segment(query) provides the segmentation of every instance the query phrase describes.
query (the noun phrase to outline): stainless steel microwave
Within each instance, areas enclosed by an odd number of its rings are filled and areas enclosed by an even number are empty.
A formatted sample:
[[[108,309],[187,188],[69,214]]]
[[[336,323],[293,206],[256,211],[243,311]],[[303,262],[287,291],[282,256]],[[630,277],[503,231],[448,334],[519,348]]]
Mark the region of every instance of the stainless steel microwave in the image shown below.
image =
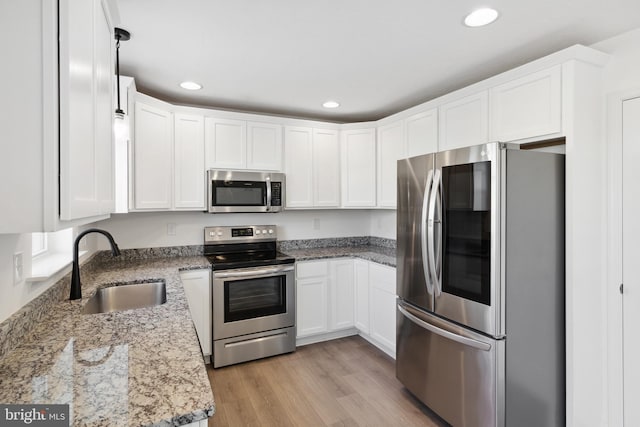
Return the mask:
[[[208,193],[208,213],[241,213],[264,212],[278,212],[283,210],[284,206],[285,184],[285,175],[281,173],[223,170],[212,169],[207,171]]]

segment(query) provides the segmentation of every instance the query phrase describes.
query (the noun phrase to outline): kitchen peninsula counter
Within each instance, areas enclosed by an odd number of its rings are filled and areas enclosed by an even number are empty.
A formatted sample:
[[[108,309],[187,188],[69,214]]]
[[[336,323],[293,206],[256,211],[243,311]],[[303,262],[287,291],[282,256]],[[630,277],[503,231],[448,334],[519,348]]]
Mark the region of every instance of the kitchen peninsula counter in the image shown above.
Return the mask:
[[[69,301],[69,275],[46,292],[55,296],[41,296],[34,302],[40,311],[46,308],[50,311],[36,320],[31,329],[0,361],[0,403],[31,404],[69,404],[73,426],[110,426],[143,425],[166,426],[184,425],[205,420],[215,412],[215,404],[200,348],[179,275],[180,270],[211,268],[204,256],[193,256],[149,259],[119,260],[96,256],[81,273],[83,300]],[[161,280],[166,283],[166,303],[154,307],[100,314],[82,314],[82,307],[98,288],[112,284]],[[11,319],[15,316],[28,317],[33,309],[29,304],[5,322],[0,330],[6,337],[21,319]],[[58,298],[58,302],[46,302],[47,298]]]

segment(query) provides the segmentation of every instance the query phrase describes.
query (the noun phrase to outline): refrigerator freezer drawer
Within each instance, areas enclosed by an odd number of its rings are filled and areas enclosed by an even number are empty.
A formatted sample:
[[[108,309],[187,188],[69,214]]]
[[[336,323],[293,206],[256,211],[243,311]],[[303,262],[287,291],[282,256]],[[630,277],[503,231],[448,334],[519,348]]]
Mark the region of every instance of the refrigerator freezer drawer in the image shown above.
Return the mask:
[[[397,312],[397,347],[396,374],[399,380],[417,397],[447,422],[456,427],[467,427],[504,426],[504,397],[501,392],[504,387],[504,366],[504,340],[495,340],[473,332],[417,309],[399,301]]]

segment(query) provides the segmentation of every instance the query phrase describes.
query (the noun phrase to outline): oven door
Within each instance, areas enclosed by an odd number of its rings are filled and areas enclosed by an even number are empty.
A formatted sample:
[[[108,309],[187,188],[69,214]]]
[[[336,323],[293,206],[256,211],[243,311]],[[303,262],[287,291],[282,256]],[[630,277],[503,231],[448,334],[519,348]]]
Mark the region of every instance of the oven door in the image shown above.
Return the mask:
[[[275,266],[217,271],[213,272],[213,339],[217,340],[264,331],[294,326],[295,320],[295,290],[294,265]]]
[[[428,240],[432,247],[432,277],[436,278],[434,310],[436,314],[492,336],[499,337],[504,335],[504,323],[501,318],[503,295],[500,277],[500,243],[501,229],[500,225],[501,169],[504,164],[503,151],[497,143],[491,143],[436,154],[434,177],[428,224]]]

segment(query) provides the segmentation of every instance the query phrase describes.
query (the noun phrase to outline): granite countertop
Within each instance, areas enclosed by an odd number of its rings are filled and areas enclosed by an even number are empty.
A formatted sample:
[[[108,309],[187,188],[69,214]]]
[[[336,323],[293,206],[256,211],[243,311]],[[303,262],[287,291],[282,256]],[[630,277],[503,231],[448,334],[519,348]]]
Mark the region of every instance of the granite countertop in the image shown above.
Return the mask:
[[[95,263],[81,270],[83,300],[58,302],[21,341],[18,346],[0,360],[0,403],[48,404],[59,403],[69,404],[73,425],[109,426],[140,425],[170,426],[187,424],[213,415],[215,406],[203,359],[179,275],[180,270],[211,267],[204,256],[192,256],[144,260],[119,261]],[[82,307],[99,287],[135,281],[147,281],[158,279],[166,281],[167,302],[159,306],[119,312],[85,315],[81,313]]]
[[[321,259],[347,257],[354,257],[363,259],[392,267],[396,267],[396,248],[384,247],[369,245],[361,245],[359,246],[345,246],[317,247],[293,249],[282,248],[281,252],[293,257],[298,261],[303,261]]]

